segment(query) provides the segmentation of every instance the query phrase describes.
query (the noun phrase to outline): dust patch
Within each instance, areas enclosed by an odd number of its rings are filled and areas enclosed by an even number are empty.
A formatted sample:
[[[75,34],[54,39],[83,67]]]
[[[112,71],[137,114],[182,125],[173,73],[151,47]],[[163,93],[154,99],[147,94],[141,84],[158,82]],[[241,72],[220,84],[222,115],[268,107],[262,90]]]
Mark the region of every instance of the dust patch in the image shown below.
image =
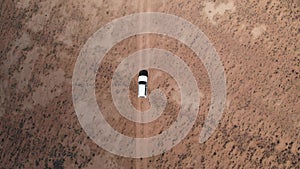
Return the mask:
[[[204,11],[208,18],[211,22],[211,23],[215,25],[218,23],[214,20],[214,16],[218,14],[223,16],[226,11],[233,12],[235,11],[235,7],[233,2],[232,1],[227,3],[222,3],[216,6],[216,3],[212,2],[206,2],[205,4]]]
[[[80,23],[76,21],[70,21],[66,26],[62,34],[60,34],[57,38],[57,40],[61,42],[70,47],[71,46],[73,45],[73,38],[77,36],[75,35],[78,35],[79,31]]]
[[[5,98],[5,94],[2,86],[0,86],[0,117],[2,117],[3,116],[5,112],[5,108],[1,107],[4,105],[2,105],[4,102]]]
[[[120,1],[108,1],[109,7],[113,10],[118,10],[122,8],[124,2]]]
[[[96,23],[99,18],[99,17],[102,18],[103,16],[97,16],[97,14],[99,11],[99,9],[102,9],[105,4],[103,4],[103,0],[91,0],[90,2],[85,4],[82,8],[78,9],[81,11],[84,18],[89,18],[89,22],[90,21],[94,24]],[[105,9],[109,9],[108,6],[106,6],[107,8]],[[110,2],[109,0],[108,2]]]
[[[30,21],[26,23],[26,27],[36,33],[42,30],[47,23],[48,20],[50,16],[50,14],[54,6],[57,4],[58,0],[54,0],[50,1],[44,2],[39,3],[39,9],[37,14],[32,17]]]
[[[2,105],[3,104],[5,99],[5,95],[4,90],[2,86],[0,86],[0,105]]]
[[[16,7],[19,9],[23,9],[28,8],[30,4],[30,0],[19,0],[19,2],[17,2]]]
[[[262,25],[258,26],[254,28],[253,29],[251,32],[252,35],[254,39],[255,39],[262,35],[266,30],[266,26],[265,25]]]
[[[42,81],[44,85],[37,88],[33,94],[32,98],[34,102],[34,105],[38,105],[45,106],[55,97],[60,95],[62,91],[60,88],[60,85],[64,82],[65,78],[64,76],[65,74],[64,70],[60,69],[58,69],[58,70],[54,72],[46,77],[41,77],[41,81]]]
[[[5,113],[5,109],[4,108],[0,108],[0,117],[2,117]]]
[[[20,55],[19,56],[20,50],[23,50],[27,48],[31,48],[33,45],[33,43],[31,39],[29,34],[25,32],[23,32],[22,36],[18,39],[15,40],[12,44],[11,50],[7,53],[7,58],[5,64],[1,65],[0,69],[3,70],[0,72],[8,72],[9,67],[12,65],[16,64]]]
[[[108,155],[107,153],[103,155],[99,155],[94,157],[93,158],[87,167],[84,168],[86,169],[90,169],[99,168],[99,166],[103,167],[104,168],[113,168],[124,169],[124,167],[119,165],[116,160],[116,158],[114,158],[110,155]]]
[[[27,32],[23,32],[22,37],[21,35],[20,39],[16,40],[15,45],[19,47],[19,48],[23,50],[24,49],[31,47],[32,47],[33,43],[30,36]]]
[[[229,109],[231,104],[231,99],[227,98],[226,103],[226,108]]]
[[[35,63],[38,58],[38,53],[40,53],[44,50],[40,48],[35,48],[26,54],[26,58],[21,66],[21,70],[20,72],[18,71],[14,73],[14,78],[18,81],[17,85],[17,89],[20,91],[22,91],[27,88],[29,81],[32,75],[32,72],[34,68]]]

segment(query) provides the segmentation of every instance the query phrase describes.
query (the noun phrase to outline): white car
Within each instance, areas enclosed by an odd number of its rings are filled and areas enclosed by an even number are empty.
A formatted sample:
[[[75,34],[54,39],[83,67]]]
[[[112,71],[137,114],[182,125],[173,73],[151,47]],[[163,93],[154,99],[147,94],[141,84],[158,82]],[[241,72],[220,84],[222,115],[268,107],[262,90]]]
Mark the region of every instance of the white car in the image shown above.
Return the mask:
[[[138,81],[138,97],[141,98],[146,98],[147,96],[147,89],[148,75],[148,71],[146,70],[142,70],[139,72]]]

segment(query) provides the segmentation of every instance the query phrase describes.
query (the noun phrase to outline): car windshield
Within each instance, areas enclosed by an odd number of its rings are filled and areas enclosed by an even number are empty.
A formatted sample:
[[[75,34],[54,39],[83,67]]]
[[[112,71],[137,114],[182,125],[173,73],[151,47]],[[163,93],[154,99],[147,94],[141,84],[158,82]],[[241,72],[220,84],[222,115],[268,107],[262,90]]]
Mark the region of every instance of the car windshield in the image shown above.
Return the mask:
[[[148,74],[147,70],[142,70],[139,72],[139,76],[145,75],[143,76],[148,76]]]

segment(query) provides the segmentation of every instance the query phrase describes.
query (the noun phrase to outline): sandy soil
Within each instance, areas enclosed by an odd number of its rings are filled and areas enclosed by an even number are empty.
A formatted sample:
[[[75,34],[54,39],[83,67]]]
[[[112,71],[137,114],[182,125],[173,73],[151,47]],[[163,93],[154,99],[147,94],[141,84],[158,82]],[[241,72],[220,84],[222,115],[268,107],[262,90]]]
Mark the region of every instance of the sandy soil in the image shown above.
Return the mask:
[[[49,0],[45,1],[27,0],[2,0],[1,4],[0,25],[1,30],[0,63],[0,168],[207,168],[300,168],[300,52],[299,48],[300,30],[300,5],[299,1],[286,0],[243,1],[225,0],[207,1],[159,0],[137,1],[77,0],[69,1]],[[159,88],[166,93],[168,104],[162,116],[155,121],[147,124],[137,124],[122,117],[114,107],[110,93],[110,84],[113,73],[120,62],[129,55],[138,50],[152,47],[165,49],[177,55],[187,63],[195,76],[201,92],[201,104],[197,120],[187,137],[166,153],[149,158],[134,159],[117,156],[105,151],[90,139],[79,124],[72,102],[72,75],[76,60],[83,45],[94,32],[112,20],[129,14],[146,11],[161,12],[177,15],[193,23],[205,33],[214,45],[224,65],[227,82],[227,99],[225,111],[217,129],[205,144],[198,144],[199,135],[210,105],[210,84],[206,70],[200,60],[195,59],[195,54],[186,46],[174,39],[168,37],[152,34],[137,35],[124,40],[112,48],[99,66],[99,70],[96,79],[96,94],[98,103],[106,119],[117,131],[132,137],[146,137],[155,135],[167,129],[175,119],[180,108],[180,95],[178,86],[169,74],[155,69],[150,69],[149,91]],[[138,110],[145,111],[150,107],[148,100],[137,99],[136,78],[131,81],[130,94],[131,102]]]

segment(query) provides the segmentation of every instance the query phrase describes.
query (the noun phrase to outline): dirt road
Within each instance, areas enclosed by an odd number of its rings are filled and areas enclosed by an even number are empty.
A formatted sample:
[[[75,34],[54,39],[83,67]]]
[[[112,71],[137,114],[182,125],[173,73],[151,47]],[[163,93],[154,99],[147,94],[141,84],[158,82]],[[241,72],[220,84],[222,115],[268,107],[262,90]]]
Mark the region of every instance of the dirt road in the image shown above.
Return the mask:
[[[48,0],[42,1],[30,0],[2,0],[1,4],[0,25],[1,30],[0,63],[0,168],[151,168],[300,168],[300,65],[299,2],[290,0],[284,1],[275,0],[255,1],[220,0],[214,1],[153,0],[139,1],[74,0],[70,1]],[[79,122],[74,108],[72,94],[72,79],[75,63],[81,49],[91,35],[113,19],[139,12],[160,12],[179,16],[197,26],[209,39],[218,53],[223,64],[226,77],[227,96],[225,110],[217,128],[205,143],[199,144],[199,135],[209,110],[211,95],[211,89],[208,74],[203,64],[188,47],[174,38],[155,34],[143,34],[130,37],[115,45],[105,56],[99,67],[96,77],[95,93],[99,107],[107,122],[117,131],[129,137],[150,137],[156,135],[169,128],[176,118],[180,109],[180,90],[175,80],[168,73],[155,69],[149,69],[149,92],[159,88],[166,94],[168,103],[161,117],[151,123],[141,124],[130,121],[120,115],[114,105],[111,95],[111,80],[115,69],[127,56],[142,49],[151,48],[165,49],[179,56],[189,67],[195,76],[201,95],[198,117],[192,129],[182,141],[170,150],[162,154],[147,158],[128,158],[115,155],[101,148],[86,134]],[[137,75],[131,82],[129,93],[132,105],[139,110],[144,111],[150,108],[149,100],[137,99]],[[136,63],[147,62],[147,60],[140,60]]]

